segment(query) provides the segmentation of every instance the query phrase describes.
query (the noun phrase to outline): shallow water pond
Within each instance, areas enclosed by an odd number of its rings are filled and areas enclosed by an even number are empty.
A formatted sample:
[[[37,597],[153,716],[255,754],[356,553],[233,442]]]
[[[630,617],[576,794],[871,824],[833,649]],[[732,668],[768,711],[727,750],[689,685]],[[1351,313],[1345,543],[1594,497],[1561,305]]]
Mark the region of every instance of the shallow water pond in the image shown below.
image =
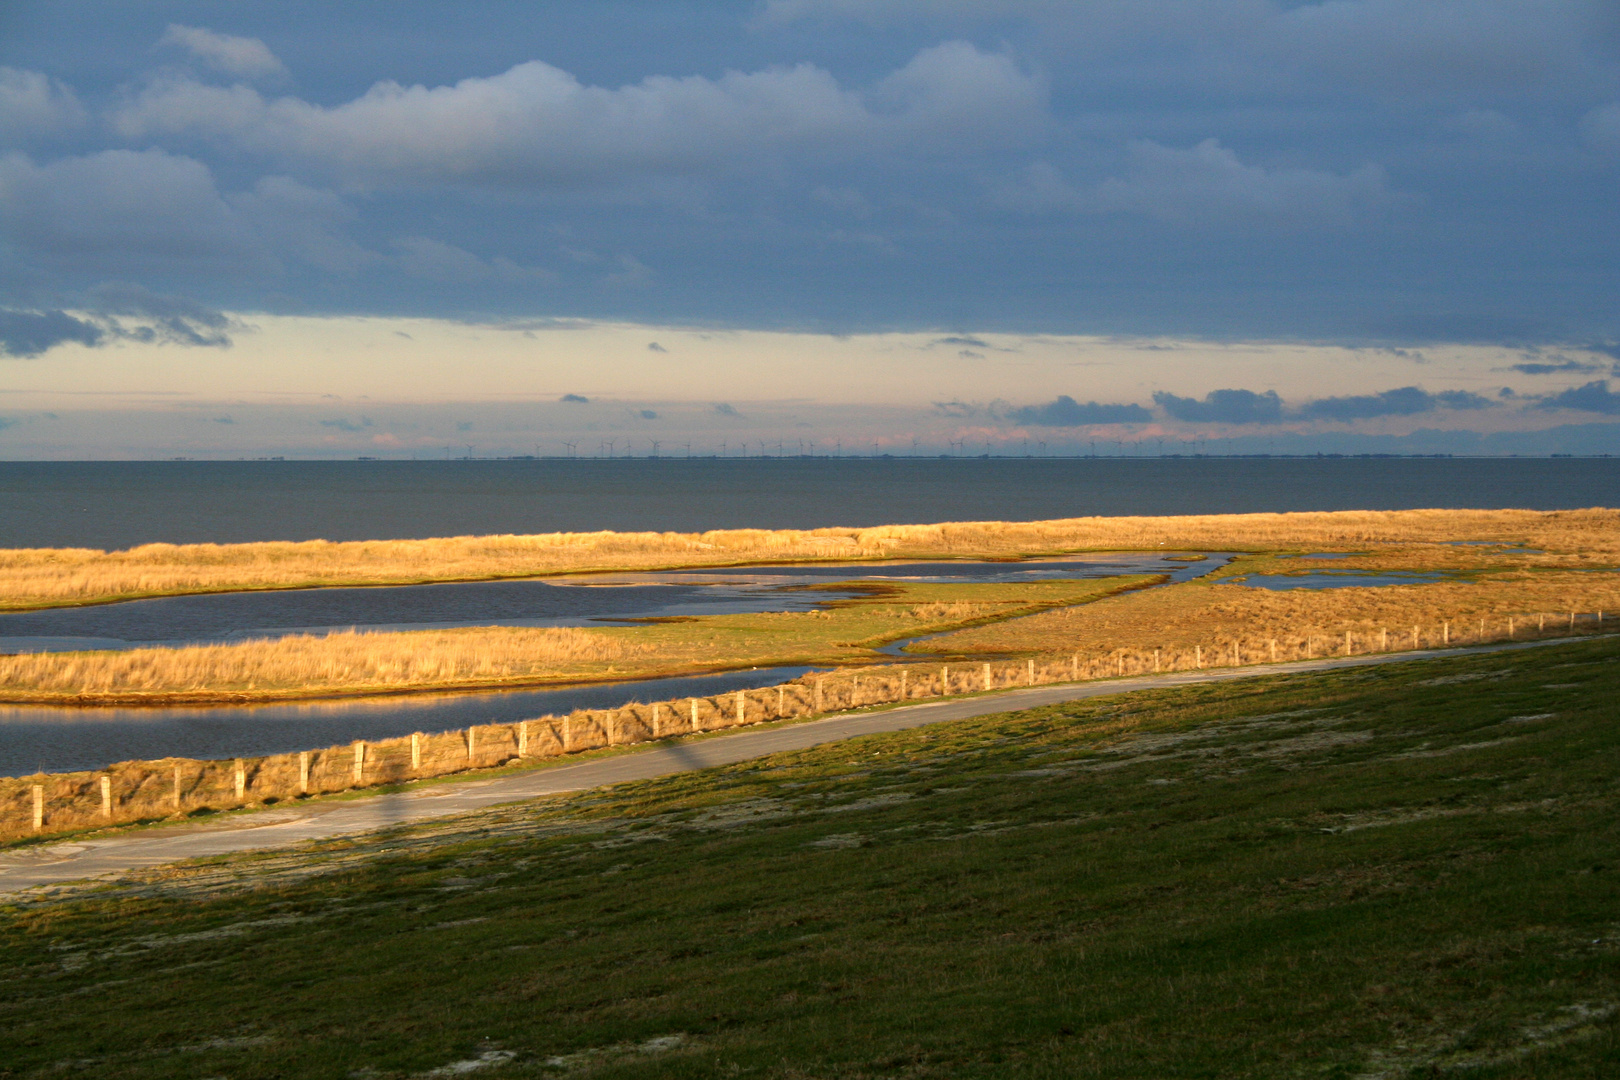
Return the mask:
[[[844,582],[1015,582],[1070,578],[1101,578],[1127,574],[1164,573],[1179,581],[1209,572],[1225,560],[1181,562],[1166,557],[1177,553],[1121,552],[1024,561],[927,562],[769,566],[594,574],[552,578],[417,585],[240,592],[147,599],[93,606],[0,614],[0,653],[93,650],[226,642],[348,630],[395,631],[487,626],[540,627],[621,624],[646,618],[812,610],[859,594],[825,587]]]

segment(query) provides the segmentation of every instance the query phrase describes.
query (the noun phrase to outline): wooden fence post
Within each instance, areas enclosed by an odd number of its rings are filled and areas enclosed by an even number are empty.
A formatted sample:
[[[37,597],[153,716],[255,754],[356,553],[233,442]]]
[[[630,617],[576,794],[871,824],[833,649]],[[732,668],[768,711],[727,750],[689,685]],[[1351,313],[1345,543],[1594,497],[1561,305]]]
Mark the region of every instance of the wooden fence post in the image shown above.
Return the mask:
[[[1449,645],[1449,621],[1443,621],[1443,644]]]
[[[518,735],[518,758],[527,757],[528,743],[528,720],[519,722]],[[655,738],[657,725],[657,707],[655,704],[653,724]]]
[[[655,702],[652,706],[651,729],[651,735],[654,740],[660,737],[660,703]]]
[[[699,700],[695,697],[690,700],[690,722],[691,732],[695,733],[700,731],[699,712]],[[817,687],[818,705],[820,696],[819,691],[819,681]]]
[[[940,696],[950,696],[949,670],[948,665],[942,665],[941,670],[941,685]]]
[[[1347,629],[1345,636],[1345,655],[1348,656],[1352,655],[1352,639],[1351,632]]]
[[[301,794],[307,794],[309,790],[311,756],[309,751],[299,753],[299,790]]]
[[[32,785],[32,814],[33,830],[37,832],[42,831],[44,823],[44,789],[42,785]]]
[[[1575,623],[1575,612],[1571,611],[1569,615],[1569,629],[1573,631]]]
[[[1033,686],[1035,683],[1035,666],[1033,658],[1027,661],[1027,684]]]
[[[363,786],[365,751],[365,742],[357,740],[353,745],[353,782],[355,786]]]
[[[467,760],[469,767],[474,764],[476,756],[476,739],[474,726],[470,725],[466,730],[466,746]]]
[[[1512,617],[1508,617],[1507,622],[1507,636],[1510,641],[1514,638],[1514,621]]]
[[[786,717],[785,698],[785,685],[777,685],[777,715],[778,719]],[[904,680],[904,674],[901,679]]]
[[[735,722],[737,726],[743,726],[745,722],[745,691],[738,690],[735,699],[736,715]]]
[[[1232,644],[1232,660],[1233,666],[1241,666],[1240,651],[1239,642],[1235,641]]]
[[[244,759],[234,759],[235,798],[239,802],[245,801],[246,785],[246,773]]]
[[[1480,621],[1479,630],[1479,636],[1478,638],[1480,642],[1484,642],[1486,631],[1486,620],[1482,618]]]
[[[1269,643],[1270,647],[1270,658],[1272,662],[1276,662],[1277,658],[1277,654],[1276,639],[1272,638]]]
[[[1412,648],[1415,649],[1419,648],[1419,627],[1415,624],[1412,628]]]
[[[178,813],[183,809],[182,800],[182,781],[181,766],[176,764],[173,769],[173,809]]]
[[[104,774],[99,777],[99,782],[101,801],[102,817],[110,821],[113,815],[110,777]]]
[[[991,666],[988,662],[983,665],[983,688],[987,691],[992,689],[992,677]]]
[[[908,669],[902,668],[900,675],[900,683],[899,700],[904,701],[908,699]]]

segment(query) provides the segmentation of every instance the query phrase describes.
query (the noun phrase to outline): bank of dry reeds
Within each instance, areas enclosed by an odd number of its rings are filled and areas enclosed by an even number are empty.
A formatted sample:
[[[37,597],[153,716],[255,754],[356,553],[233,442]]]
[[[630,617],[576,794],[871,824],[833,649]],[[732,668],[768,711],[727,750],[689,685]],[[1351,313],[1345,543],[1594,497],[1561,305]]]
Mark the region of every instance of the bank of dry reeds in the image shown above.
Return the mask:
[[[1034,685],[1386,651],[1577,635],[1612,628],[1614,615],[1561,611],[1447,619],[1413,627],[1342,627],[1324,633],[1272,631],[1272,636],[1207,631],[1190,643],[1144,647],[1083,648],[1010,660],[898,664],[811,675],[776,687],[554,716],[265,757],[215,761],[181,759],[123,762],[103,770],[0,779],[0,840],[54,834],[118,824],[275,803],[312,795],[427,778],[625,744],[876,705]]]
[[[230,590],[487,579],[601,570],[737,564],[751,562],[931,557],[1001,556],[1101,549],[1199,548],[1228,550],[1369,547],[1466,539],[1520,541],[1549,552],[1544,558],[1554,565],[1620,559],[1620,510],[1598,509],[1560,512],[1443,510],[1093,518],[1029,522],[976,522],[803,530],[729,530],[700,533],[597,533],[464,537],[401,541],[151,545],[110,552],[87,549],[0,549],[0,609],[19,609],[157,595]]]
[[[944,653],[1016,654],[1065,648],[1083,651],[1177,649],[1213,641],[1326,640],[1349,631],[1360,636],[1394,634],[1400,640],[1409,639],[1412,627],[1439,627],[1449,622],[1459,629],[1515,618],[1520,627],[1566,617],[1572,611],[1620,613],[1620,573],[1543,571],[1495,575],[1484,580],[1391,586],[1279,591],[1200,581],[1174,587],[1118,594],[1090,603],[964,630],[926,642],[929,651]]]
[[[295,692],[302,697],[339,694],[351,695],[435,685],[489,685],[567,676],[587,668],[600,673],[602,664],[642,655],[649,646],[588,629],[490,627],[401,633],[339,632],[321,636],[305,635],[213,645],[73,653],[35,653],[0,657],[0,698],[12,701],[138,701],[141,697],[274,696],[277,691]]]

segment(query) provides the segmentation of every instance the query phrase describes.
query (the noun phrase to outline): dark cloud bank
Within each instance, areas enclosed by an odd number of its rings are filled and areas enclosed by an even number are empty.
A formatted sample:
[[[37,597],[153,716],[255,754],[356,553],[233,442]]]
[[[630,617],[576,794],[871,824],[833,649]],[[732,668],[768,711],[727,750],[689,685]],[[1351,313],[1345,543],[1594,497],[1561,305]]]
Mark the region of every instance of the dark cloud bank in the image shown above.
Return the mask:
[[[36,357],[65,342],[98,347],[117,340],[223,348],[231,345],[232,320],[225,314],[189,298],[158,294],[140,285],[123,282],[104,282],[88,290],[78,316],[63,309],[23,309],[0,307],[0,352],[15,357]]]
[[[1373,394],[1323,397],[1290,409],[1275,391],[1257,392],[1244,389],[1223,389],[1210,392],[1201,399],[1160,391],[1152,399],[1169,420],[1192,424],[1207,423],[1240,426],[1274,425],[1292,421],[1317,421],[1343,423],[1380,418],[1421,415],[1443,410],[1476,411],[1498,406],[1501,402],[1467,391],[1428,392],[1414,385]],[[1140,423],[1154,419],[1150,410],[1133,403],[1101,404],[1094,402],[1081,403],[1063,394],[1049,404],[1012,409],[1004,414],[1011,423],[1055,427]],[[1517,400],[1540,409],[1564,409],[1620,416],[1620,395],[1609,390],[1606,380],[1599,380],[1552,395]],[[1516,397],[1504,387],[1503,398]]]
[[[1610,0],[1295,3],[1278,0],[1209,0],[1199,4],[738,2],[698,5],[674,24],[584,2],[489,7],[234,4],[176,0],[86,21],[77,5],[34,4],[9,30],[0,82],[0,218],[20,281],[68,296],[112,277],[163,283],[214,308],[354,314],[562,316],[834,330],[939,328],[1352,341],[1612,342],[1620,338],[1620,201],[1620,32]],[[35,354],[51,340],[87,342],[94,329],[11,318],[7,348]],[[208,339],[221,329],[182,313],[157,332]],[[7,306],[43,317],[73,305],[32,308],[13,295]],[[965,332],[940,343],[983,348]]]

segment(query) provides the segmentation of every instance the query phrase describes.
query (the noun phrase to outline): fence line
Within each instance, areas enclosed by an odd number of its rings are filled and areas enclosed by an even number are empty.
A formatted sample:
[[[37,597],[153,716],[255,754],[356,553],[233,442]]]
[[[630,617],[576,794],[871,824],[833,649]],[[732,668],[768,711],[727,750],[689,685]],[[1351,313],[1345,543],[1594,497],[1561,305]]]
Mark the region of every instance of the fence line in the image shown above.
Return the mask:
[[[1314,657],[1320,644],[1330,656],[1579,634],[1605,628],[1605,615],[1600,612],[1523,613],[1454,626],[1450,620],[1391,635],[1388,628],[1344,630],[1343,639],[1312,630],[1291,637],[1233,638],[1185,648],[1119,649],[1087,658],[1076,652],[973,665],[922,661],[808,675],[773,687],[536,718],[431,734],[426,733],[262,757],[211,761],[177,758],[119,763],[101,770],[0,779],[0,840],[230,809],[420,779],[603,748],[874,705],[990,691],[1011,686],[1075,682],[1217,666],[1236,666]]]

